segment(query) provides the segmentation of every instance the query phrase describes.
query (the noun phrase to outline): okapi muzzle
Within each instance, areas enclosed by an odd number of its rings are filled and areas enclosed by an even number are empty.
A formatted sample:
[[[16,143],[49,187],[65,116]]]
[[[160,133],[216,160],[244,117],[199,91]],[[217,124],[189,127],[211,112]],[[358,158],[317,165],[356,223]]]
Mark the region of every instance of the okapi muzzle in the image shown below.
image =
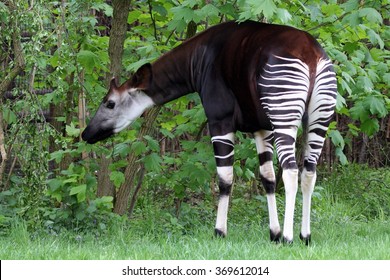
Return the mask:
[[[154,104],[153,100],[144,92],[148,83],[148,78],[151,77],[151,68],[150,64],[146,64],[137,71],[132,78],[120,86],[117,86],[115,79],[111,79],[109,91],[104,98],[96,113],[82,134],[82,139],[88,143],[93,144],[99,141],[104,140],[114,134],[119,132],[128,126],[144,112],[149,107],[153,106]]]

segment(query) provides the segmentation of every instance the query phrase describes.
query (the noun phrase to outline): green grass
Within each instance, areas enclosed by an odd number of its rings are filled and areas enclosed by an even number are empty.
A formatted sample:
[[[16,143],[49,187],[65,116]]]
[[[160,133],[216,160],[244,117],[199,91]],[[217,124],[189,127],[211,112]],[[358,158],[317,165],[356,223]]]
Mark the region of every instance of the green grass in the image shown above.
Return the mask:
[[[332,259],[339,260],[369,260],[390,259],[390,242],[389,191],[386,187],[390,185],[390,170],[369,170],[352,167],[339,175],[325,177],[319,180],[313,199],[312,226],[312,242],[310,246],[306,246],[298,239],[301,213],[300,194],[297,199],[295,238],[293,245],[276,244],[269,241],[268,221],[265,201],[261,198],[243,198],[244,189],[236,188],[229,215],[227,238],[213,238],[215,211],[212,201],[206,201],[197,205],[183,204],[180,219],[174,218],[172,209],[167,206],[167,201],[159,201],[146,197],[141,198],[133,220],[115,220],[104,230],[94,230],[81,233],[69,229],[50,234],[43,230],[28,233],[25,221],[14,221],[7,234],[0,237],[0,259],[105,259],[136,259],[140,260],[151,259],[206,259],[210,260],[245,259],[304,260]],[[283,204],[283,197],[279,194],[279,217],[282,222]],[[382,182],[374,186],[371,177]],[[364,180],[371,181],[368,185]]]
[[[276,244],[268,242],[268,230],[265,226],[261,228],[255,224],[247,226],[230,224],[229,235],[224,239],[212,237],[212,226],[207,225],[199,226],[188,234],[168,234],[154,233],[148,230],[133,229],[123,225],[117,226],[104,235],[97,237],[90,234],[79,235],[74,233],[67,232],[57,236],[45,234],[31,237],[22,223],[15,225],[8,236],[0,239],[0,259],[7,259],[148,259],[283,259],[301,259],[305,260],[322,259],[390,259],[390,222],[377,220],[368,222],[353,221],[349,220],[334,221],[327,219],[313,224],[313,243],[308,247],[304,245],[296,238],[295,243],[291,245]]]

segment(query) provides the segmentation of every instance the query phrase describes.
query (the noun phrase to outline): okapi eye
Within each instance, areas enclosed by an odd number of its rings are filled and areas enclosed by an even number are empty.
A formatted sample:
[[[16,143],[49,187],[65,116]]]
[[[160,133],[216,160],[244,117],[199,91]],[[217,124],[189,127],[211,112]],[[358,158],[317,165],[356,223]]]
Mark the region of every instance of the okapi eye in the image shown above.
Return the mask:
[[[109,100],[106,105],[107,108],[109,109],[113,109],[115,106],[115,102],[111,100]]]

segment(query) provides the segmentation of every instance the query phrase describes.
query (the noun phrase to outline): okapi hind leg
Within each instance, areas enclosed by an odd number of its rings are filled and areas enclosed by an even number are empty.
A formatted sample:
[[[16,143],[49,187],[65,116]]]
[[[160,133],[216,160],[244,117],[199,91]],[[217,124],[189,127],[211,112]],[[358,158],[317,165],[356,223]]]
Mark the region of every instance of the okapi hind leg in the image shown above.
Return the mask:
[[[293,242],[293,235],[294,217],[296,197],[298,188],[298,167],[296,162],[295,153],[295,142],[297,131],[297,127],[292,126],[288,129],[284,129],[279,133],[279,129],[275,129],[274,133],[275,139],[275,143],[278,156],[280,164],[283,169],[282,177],[284,185],[285,191],[285,211],[283,229],[283,242],[290,244]]]
[[[275,191],[276,193],[276,181],[274,169],[273,164],[273,135],[272,131],[258,131],[254,133],[255,141],[259,159],[260,167],[259,166],[260,174],[260,178],[265,189],[266,193],[268,208],[269,218],[270,240],[273,242],[280,242],[281,238],[281,231],[278,216],[277,209]]]
[[[301,177],[301,185],[303,201],[302,208],[302,222],[300,235],[300,239],[307,245],[309,245],[311,241],[310,219],[311,207],[311,200],[316,180],[316,170],[311,168],[308,170],[306,166],[305,166],[302,172]]]
[[[221,136],[215,136],[211,138],[213,145],[214,151],[217,167],[217,172],[219,180],[219,193],[220,191],[218,206],[216,222],[215,229],[215,236],[226,237],[227,233],[227,218],[229,205],[230,195],[232,190],[233,178],[234,145],[234,133],[229,133]]]
[[[268,116],[274,128],[274,141],[280,165],[283,169],[282,176],[285,188],[285,212],[283,230],[283,238],[286,243],[292,243],[293,239],[293,228],[296,195],[298,187],[298,168],[295,156],[295,145],[298,127],[300,126],[306,106],[306,102],[310,85],[310,73],[308,65],[298,58],[290,57],[284,57],[276,55],[271,55],[263,68],[258,81],[262,105]]]
[[[275,129],[274,132],[268,131],[260,131],[255,133],[256,146],[259,154],[260,166],[260,176],[267,193],[267,198],[269,214],[270,228],[270,235],[271,241],[279,242],[281,238],[281,231],[278,219],[275,194],[276,188],[275,179],[275,175],[273,167],[273,144],[275,140],[277,154],[283,170],[282,176],[285,188],[285,209],[283,235],[283,242],[288,243],[293,243],[293,232],[295,205],[296,197],[298,186],[298,169],[295,158],[295,143],[297,131],[297,126],[292,126],[287,129]]]
[[[316,71],[315,85],[313,91],[308,107],[307,112],[308,117],[307,124],[307,135],[304,159],[304,168],[301,177],[301,184],[303,200],[302,211],[302,223],[300,237],[308,246],[311,240],[310,220],[311,200],[316,181],[316,168],[324,143],[327,129],[334,113],[334,109],[336,104],[337,88],[336,78],[332,64],[329,59],[323,58],[318,63]]]

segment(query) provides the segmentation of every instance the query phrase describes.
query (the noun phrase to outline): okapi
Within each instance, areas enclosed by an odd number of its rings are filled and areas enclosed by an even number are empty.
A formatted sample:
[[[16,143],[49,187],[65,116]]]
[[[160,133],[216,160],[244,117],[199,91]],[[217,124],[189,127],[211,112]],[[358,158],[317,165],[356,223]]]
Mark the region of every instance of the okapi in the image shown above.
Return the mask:
[[[316,180],[316,166],[323,146],[326,133],[334,112],[337,90],[335,73],[331,62],[317,41],[309,34],[291,27],[247,21],[243,23],[229,22],[214,26],[200,33],[162,56],[152,64],[145,64],[128,80],[118,87],[112,79],[108,92],[93,118],[82,134],[82,138],[89,143],[94,143],[122,130],[129,125],[148,108],[157,104],[163,104],[192,92],[198,92],[206,114],[216,161],[220,192],[215,229],[216,234],[224,237],[227,233],[227,215],[233,180],[234,132],[239,131],[253,133],[260,163],[260,177],[266,191],[269,215],[270,239],[277,242],[281,240],[281,229],[278,218],[275,194],[275,176],[273,164],[273,153],[275,144],[278,160],[283,170],[282,177],[285,188],[285,209],[283,235],[283,242],[293,242],[293,224],[295,203],[298,186],[298,167],[295,154],[295,146],[298,127],[303,123],[305,130],[304,160],[301,175],[301,187],[303,195],[303,211],[300,237],[307,245],[311,240],[310,220],[311,198]]]

